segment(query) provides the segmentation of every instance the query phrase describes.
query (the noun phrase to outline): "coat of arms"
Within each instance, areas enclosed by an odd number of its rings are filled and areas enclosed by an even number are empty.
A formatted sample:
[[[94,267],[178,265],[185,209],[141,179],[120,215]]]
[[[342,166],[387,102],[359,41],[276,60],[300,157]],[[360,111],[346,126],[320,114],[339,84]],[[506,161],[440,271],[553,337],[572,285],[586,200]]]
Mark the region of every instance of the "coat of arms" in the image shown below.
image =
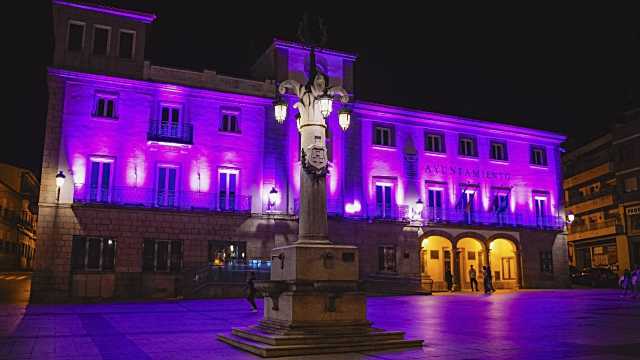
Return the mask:
[[[310,173],[317,175],[322,175],[326,174],[328,162],[327,161],[327,154],[325,146],[319,144],[315,144],[310,146],[303,152],[304,160],[303,162],[305,170]]]

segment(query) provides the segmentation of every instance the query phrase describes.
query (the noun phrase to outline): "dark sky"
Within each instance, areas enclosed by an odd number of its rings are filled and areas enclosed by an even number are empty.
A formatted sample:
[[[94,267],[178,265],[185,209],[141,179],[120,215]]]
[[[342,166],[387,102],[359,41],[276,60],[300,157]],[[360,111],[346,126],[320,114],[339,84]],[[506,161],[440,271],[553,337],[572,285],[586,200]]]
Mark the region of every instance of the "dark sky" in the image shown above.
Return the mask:
[[[327,47],[358,53],[355,74],[355,94],[358,99],[555,131],[567,134],[573,143],[583,142],[605,130],[622,111],[640,103],[640,23],[636,9],[622,5],[604,6],[544,7],[538,2],[516,2],[518,6],[492,8],[457,3],[447,7],[420,2],[420,6],[388,2],[379,7],[340,8],[338,2],[321,2],[326,9],[304,8],[281,2],[269,2],[270,6],[257,7],[250,2],[237,2],[234,7],[221,6],[219,1],[90,1],[103,4],[154,13],[159,17],[152,26],[145,57],[153,63],[200,70],[205,68],[229,75],[248,76],[249,68],[275,37],[295,41],[298,23],[305,10],[324,18],[330,32]],[[0,160],[29,168],[39,173],[47,105],[46,66],[50,63],[53,46],[51,8],[47,1],[26,2],[32,15],[33,28],[13,39],[20,55],[15,66],[20,78],[15,87],[17,98],[9,105],[15,107],[14,118],[1,122]]]

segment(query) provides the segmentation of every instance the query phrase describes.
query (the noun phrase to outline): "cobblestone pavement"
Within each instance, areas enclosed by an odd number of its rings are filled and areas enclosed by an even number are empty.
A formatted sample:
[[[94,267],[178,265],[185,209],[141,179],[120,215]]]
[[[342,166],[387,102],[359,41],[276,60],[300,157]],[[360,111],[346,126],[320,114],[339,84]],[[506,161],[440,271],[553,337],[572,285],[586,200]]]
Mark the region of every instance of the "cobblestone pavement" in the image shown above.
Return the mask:
[[[408,350],[298,357],[294,359],[583,359],[640,359],[640,299],[621,298],[619,292],[611,290],[524,290],[516,292],[481,295],[464,293],[442,296],[410,296],[376,297],[369,299],[369,317],[376,326],[391,330],[404,330],[409,338],[421,338],[425,340],[424,348]],[[255,324],[261,315],[250,312],[246,301],[238,299],[223,299],[77,305],[20,305],[0,304],[0,359],[254,359],[258,358],[237,350],[216,340],[215,334],[236,326]]]

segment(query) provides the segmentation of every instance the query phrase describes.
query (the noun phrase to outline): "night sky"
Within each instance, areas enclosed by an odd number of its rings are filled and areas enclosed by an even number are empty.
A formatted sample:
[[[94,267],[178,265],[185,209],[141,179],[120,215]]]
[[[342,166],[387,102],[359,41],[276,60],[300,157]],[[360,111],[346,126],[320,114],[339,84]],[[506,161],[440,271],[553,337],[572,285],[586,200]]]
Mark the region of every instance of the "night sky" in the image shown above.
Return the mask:
[[[355,95],[357,99],[561,132],[570,138],[567,148],[586,141],[609,128],[622,112],[640,104],[640,23],[637,11],[631,7],[617,6],[544,7],[533,1],[528,7],[520,2],[494,8],[457,4],[449,7],[433,6],[421,1],[420,6],[382,2],[385,6],[368,5],[364,8],[338,8],[338,2],[320,2],[326,9],[307,9],[282,2],[271,2],[269,7],[240,2],[234,7],[220,6],[222,2],[156,1],[90,1],[96,3],[155,13],[159,17],[152,26],[145,57],[153,63],[197,70],[210,69],[222,74],[248,77],[250,66],[275,38],[295,41],[298,23],[306,9],[311,16],[322,16],[328,28],[329,40],[326,47],[358,53],[355,71]],[[14,117],[0,122],[0,161],[30,168],[39,174],[47,108],[46,67],[51,63],[53,46],[51,7],[46,1],[32,1],[24,11],[31,14],[32,28],[13,39],[12,48],[17,50],[15,70],[21,79],[15,84]]]

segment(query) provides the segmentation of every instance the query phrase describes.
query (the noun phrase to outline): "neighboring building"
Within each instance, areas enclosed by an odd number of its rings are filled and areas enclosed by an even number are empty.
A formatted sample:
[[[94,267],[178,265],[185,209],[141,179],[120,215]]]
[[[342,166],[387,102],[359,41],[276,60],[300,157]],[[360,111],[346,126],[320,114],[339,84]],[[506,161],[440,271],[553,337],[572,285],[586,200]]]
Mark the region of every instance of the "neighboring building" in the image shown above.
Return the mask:
[[[575,219],[569,227],[568,239],[569,263],[579,269],[587,267],[606,267],[621,274],[626,269],[640,264],[640,195],[638,184],[640,173],[640,111],[636,110],[625,114],[623,120],[617,123],[612,131],[563,155],[565,179],[563,183],[567,213],[575,215]]]
[[[226,77],[211,71],[198,72],[155,66],[143,60],[145,31],[155,17],[149,14],[55,0],[53,7],[56,42],[54,64],[49,70],[49,107],[43,163],[40,211],[40,245],[32,291],[34,300],[63,300],[72,297],[162,297],[178,295],[233,294],[234,286],[207,286],[207,279],[217,278],[206,270],[208,265],[231,263],[270,264],[270,249],[296,241],[299,188],[299,143],[294,110],[283,126],[275,123],[272,104],[276,81],[292,78],[302,82],[308,66],[308,49],[295,43],[275,41],[253,68],[255,80]],[[328,119],[330,170],[327,183],[330,239],[360,247],[360,274],[372,287],[416,289],[432,280],[436,289],[444,289],[444,270],[451,270],[456,282],[469,289],[468,268],[491,264],[499,287],[550,287],[567,286],[566,242],[560,215],[560,144],[566,138],[555,133],[358,101],[352,104],[352,125],[345,133],[338,127],[337,108]],[[354,55],[325,49],[317,51],[318,64],[334,83],[353,93]],[[56,176],[61,171],[67,176],[57,201]],[[419,199],[426,207],[418,214]]]
[[[28,270],[32,269],[36,248],[36,233],[38,194],[40,185],[38,180],[31,171],[6,164],[0,164],[0,269],[5,271]]]

